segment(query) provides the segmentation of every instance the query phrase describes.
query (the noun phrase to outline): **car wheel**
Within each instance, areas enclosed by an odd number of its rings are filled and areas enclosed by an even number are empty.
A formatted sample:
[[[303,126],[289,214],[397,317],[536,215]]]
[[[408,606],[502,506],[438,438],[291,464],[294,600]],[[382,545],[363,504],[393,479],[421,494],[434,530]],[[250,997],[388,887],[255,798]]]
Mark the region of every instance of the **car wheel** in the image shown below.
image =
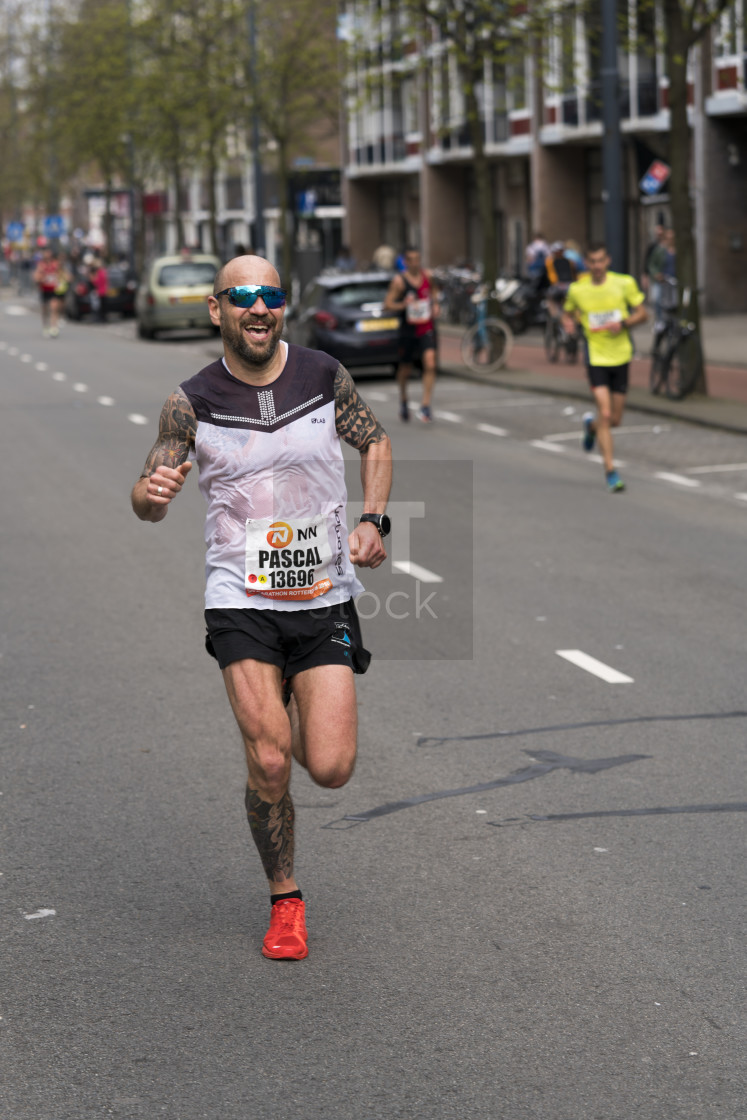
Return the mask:
[[[153,339],[155,336],[155,331],[151,328],[146,327],[140,320],[137,325],[137,329],[138,337],[145,340]]]

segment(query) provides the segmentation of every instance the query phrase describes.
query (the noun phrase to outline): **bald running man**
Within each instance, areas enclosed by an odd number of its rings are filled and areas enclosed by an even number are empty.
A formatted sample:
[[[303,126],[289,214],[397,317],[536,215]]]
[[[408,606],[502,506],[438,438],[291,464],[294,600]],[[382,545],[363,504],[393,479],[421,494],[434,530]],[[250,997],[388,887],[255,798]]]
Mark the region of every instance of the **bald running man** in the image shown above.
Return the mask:
[[[175,389],[164,404],[156,440],[132,493],[132,509],[142,521],[161,522],[180,492],[195,460],[199,469],[199,485],[207,501],[206,648],[217,660],[244,744],[248,769],[245,803],[250,828],[271,892],[271,919],[261,952],[271,959],[304,959],[308,954],[304,902],[294,875],[294,808],[289,789],[292,757],[324,788],[341,788],[352,775],[357,748],[357,712],[354,674],[366,671],[371,655],[364,649],[353,597],[363,590],[354,568],[376,568],[387,558],[383,541],[390,529],[386,510],[392,474],[390,441],[343,366],[324,353],[285,343],[281,338],[286,297],[275,268],[263,258],[246,255],[232,259],[218,272],[209,305],[211,321],[221,332],[224,355]],[[364,510],[360,523],[349,534],[346,522],[346,495],[341,439],[360,452]]]

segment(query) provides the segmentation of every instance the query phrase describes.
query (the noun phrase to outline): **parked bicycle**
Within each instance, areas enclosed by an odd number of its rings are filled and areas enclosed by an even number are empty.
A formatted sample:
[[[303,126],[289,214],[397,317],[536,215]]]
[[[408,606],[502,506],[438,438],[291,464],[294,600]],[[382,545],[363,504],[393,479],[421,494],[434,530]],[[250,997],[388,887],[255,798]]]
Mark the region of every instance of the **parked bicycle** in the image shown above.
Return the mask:
[[[681,400],[692,391],[699,372],[699,365],[697,356],[699,347],[690,341],[697,332],[695,324],[681,315],[678,306],[676,279],[665,276],[662,281],[662,297],[659,308],[659,316],[654,325],[650,379],[651,394],[662,394],[673,400]],[[691,294],[689,289],[684,289],[682,303],[682,312],[686,311],[690,304]]]
[[[545,325],[544,342],[546,355],[549,361],[553,363],[558,362],[562,351],[564,352],[566,362],[572,364],[577,362],[579,353],[581,338],[580,326],[571,334],[564,328],[562,314],[553,315],[549,308]]]
[[[489,292],[484,284],[477,289],[472,298],[477,314],[477,321],[465,331],[461,343],[461,353],[463,362],[474,372],[494,372],[506,366],[513,344],[513,334],[509,326],[502,320],[488,315]],[[490,294],[495,299],[496,292]]]

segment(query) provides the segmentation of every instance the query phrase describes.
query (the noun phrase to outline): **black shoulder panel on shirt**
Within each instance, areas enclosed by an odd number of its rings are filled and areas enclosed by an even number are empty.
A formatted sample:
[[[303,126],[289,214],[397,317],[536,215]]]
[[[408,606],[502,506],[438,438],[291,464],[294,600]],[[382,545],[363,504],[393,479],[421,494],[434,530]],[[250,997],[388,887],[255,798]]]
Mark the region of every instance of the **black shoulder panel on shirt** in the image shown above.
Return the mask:
[[[192,405],[199,423],[266,431],[275,431],[334,400],[334,381],[339,362],[325,353],[290,344],[286,364],[278,379],[266,386],[254,386],[241,381],[230,374],[220,358],[180,385]]]

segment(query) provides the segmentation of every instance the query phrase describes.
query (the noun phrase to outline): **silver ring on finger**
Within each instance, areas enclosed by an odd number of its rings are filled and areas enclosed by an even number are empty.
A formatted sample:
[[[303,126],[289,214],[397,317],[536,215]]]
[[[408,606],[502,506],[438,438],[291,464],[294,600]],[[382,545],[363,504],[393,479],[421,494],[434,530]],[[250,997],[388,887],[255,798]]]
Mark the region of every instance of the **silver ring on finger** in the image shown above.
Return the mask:
[[[159,485],[157,489],[157,494],[160,496],[162,494],[163,490],[163,486],[161,485]]]

